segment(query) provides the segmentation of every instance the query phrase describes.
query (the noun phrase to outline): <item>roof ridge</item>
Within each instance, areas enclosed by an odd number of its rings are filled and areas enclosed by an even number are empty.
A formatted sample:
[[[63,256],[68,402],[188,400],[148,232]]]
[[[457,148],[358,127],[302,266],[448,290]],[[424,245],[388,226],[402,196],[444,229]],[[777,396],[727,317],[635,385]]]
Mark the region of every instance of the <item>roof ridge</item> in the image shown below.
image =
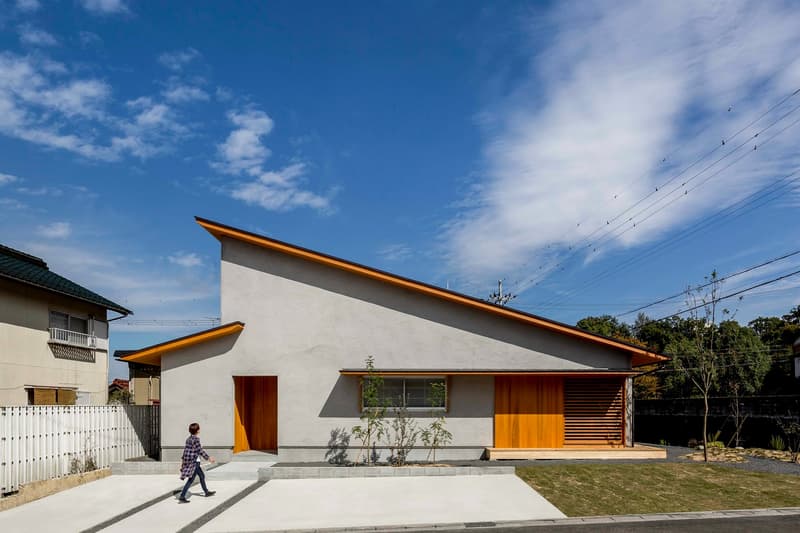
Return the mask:
[[[12,256],[23,261],[36,265],[49,270],[47,263],[41,258],[13,248],[0,244],[0,253]]]

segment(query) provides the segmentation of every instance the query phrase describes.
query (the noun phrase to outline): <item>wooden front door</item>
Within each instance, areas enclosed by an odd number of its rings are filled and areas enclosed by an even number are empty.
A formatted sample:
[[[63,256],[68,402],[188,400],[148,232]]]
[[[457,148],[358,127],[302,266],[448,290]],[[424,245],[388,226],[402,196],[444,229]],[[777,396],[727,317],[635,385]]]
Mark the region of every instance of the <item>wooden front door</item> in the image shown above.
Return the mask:
[[[234,376],[235,391],[234,444],[234,453],[251,450],[277,451],[278,446],[277,435],[277,376]]]
[[[564,446],[564,388],[563,379],[558,376],[495,376],[494,448],[559,448]]]

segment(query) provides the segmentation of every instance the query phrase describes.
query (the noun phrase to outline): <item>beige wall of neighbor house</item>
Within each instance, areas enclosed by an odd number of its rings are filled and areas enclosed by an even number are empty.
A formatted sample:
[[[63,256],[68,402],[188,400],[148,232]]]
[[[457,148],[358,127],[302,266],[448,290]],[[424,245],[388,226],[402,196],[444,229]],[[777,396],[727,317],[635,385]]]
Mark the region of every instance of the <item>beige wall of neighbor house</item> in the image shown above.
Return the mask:
[[[339,375],[342,368],[364,368],[365,357],[372,356],[378,369],[549,370],[557,371],[630,370],[631,356],[622,350],[532,326],[312,262],[223,237],[221,273],[221,322],[242,321],[247,325],[241,333],[174,352],[162,357],[162,460],[173,460],[180,456],[189,422],[201,423],[203,445],[224,459],[230,456],[233,443],[234,393],[233,376],[277,375],[278,391],[278,443],[281,460],[323,460],[333,429],[344,428],[348,431],[359,422],[359,377]],[[444,458],[478,458],[493,442],[494,380],[492,376],[454,376],[449,379],[447,425],[453,436],[453,444],[440,455]],[[430,420],[419,418],[420,426]]]
[[[0,280],[0,405],[25,405],[29,403],[29,388],[73,390],[76,402],[89,404],[105,404],[107,400],[108,352],[108,328],[105,309],[79,300],[5,280]],[[80,348],[72,345],[50,342],[50,311],[55,311],[90,321],[87,326],[94,329],[99,349]],[[70,393],[64,392],[61,399],[69,397]]]
[[[133,403],[137,405],[154,405],[160,403],[160,369],[154,366],[129,363],[129,389],[131,393]]]

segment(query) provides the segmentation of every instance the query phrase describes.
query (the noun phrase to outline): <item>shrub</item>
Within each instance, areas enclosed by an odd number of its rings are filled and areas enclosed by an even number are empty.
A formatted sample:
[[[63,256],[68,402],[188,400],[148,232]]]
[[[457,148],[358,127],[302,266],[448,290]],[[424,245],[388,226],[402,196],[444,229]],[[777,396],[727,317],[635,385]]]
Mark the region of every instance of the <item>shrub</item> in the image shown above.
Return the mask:
[[[394,412],[395,416],[390,424],[391,432],[387,431],[388,443],[390,450],[390,456],[388,460],[391,464],[398,466],[403,466],[406,462],[408,456],[416,444],[421,432],[418,428],[415,420],[409,416],[408,411],[401,400]]]
[[[435,418],[428,427],[421,432],[421,439],[424,445],[429,447],[428,460],[436,461],[436,450],[448,444],[452,441],[452,435],[446,428],[446,421],[444,413],[436,408],[444,403],[446,391],[446,385],[439,383],[431,383],[431,416]]]
[[[708,447],[711,448],[717,448],[724,449],[725,447],[724,443],[720,441],[712,441],[708,443]]]
[[[769,441],[769,445],[771,449],[781,451],[785,450],[785,443],[783,439],[780,435],[772,435]]]

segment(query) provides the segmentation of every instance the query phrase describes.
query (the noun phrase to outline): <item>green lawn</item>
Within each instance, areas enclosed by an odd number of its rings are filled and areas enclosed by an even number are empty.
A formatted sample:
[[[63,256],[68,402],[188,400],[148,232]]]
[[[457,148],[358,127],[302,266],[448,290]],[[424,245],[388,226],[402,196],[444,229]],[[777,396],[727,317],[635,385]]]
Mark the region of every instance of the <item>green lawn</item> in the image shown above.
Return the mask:
[[[568,516],[579,516],[676,512],[800,506],[800,476],[752,472],[715,465],[672,463],[653,464],[559,465],[516,468],[517,475],[535,489]]]

